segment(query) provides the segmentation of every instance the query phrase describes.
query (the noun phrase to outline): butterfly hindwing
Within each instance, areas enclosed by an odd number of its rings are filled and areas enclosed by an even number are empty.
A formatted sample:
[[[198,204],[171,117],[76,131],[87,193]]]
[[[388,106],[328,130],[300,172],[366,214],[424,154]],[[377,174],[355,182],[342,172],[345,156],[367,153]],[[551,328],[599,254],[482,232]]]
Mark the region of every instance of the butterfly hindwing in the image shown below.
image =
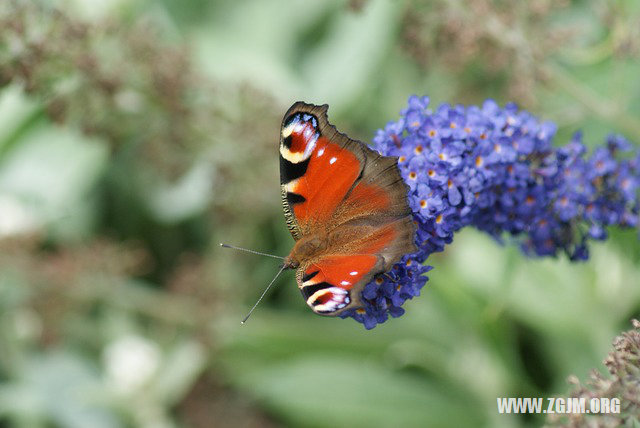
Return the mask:
[[[311,309],[318,314],[327,315],[337,315],[348,307],[360,305],[360,296],[361,286],[367,283],[374,277],[375,273],[380,271],[384,262],[381,257],[369,254],[365,255],[329,255],[322,257],[315,261],[299,268],[297,274],[297,281],[303,297]]]

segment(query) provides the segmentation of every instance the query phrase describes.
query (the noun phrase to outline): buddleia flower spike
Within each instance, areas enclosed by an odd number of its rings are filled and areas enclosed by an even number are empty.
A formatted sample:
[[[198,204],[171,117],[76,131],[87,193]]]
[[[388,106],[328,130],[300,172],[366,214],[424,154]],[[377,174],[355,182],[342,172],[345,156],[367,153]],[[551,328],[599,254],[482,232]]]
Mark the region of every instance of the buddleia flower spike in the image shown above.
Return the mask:
[[[424,263],[432,253],[442,251],[461,227],[472,226],[501,241],[508,236],[519,245],[524,254],[531,257],[552,256],[565,253],[573,262],[589,258],[589,241],[607,239],[607,226],[637,229],[639,221],[640,153],[621,135],[610,135],[604,144],[588,155],[579,132],[565,145],[557,148],[552,145],[557,126],[552,122],[544,122],[511,103],[502,108],[494,100],[487,100],[480,106],[441,105],[431,109],[428,97],[411,96],[399,119],[378,130],[373,141],[374,148],[383,155],[397,157],[401,175],[409,187],[408,199],[417,228],[416,239],[417,252],[406,256],[392,268],[389,277],[379,276],[365,286],[362,293],[363,308],[342,313],[342,317],[351,317],[370,329],[392,317],[402,316],[405,301],[419,295],[428,278],[424,274],[432,268]]]

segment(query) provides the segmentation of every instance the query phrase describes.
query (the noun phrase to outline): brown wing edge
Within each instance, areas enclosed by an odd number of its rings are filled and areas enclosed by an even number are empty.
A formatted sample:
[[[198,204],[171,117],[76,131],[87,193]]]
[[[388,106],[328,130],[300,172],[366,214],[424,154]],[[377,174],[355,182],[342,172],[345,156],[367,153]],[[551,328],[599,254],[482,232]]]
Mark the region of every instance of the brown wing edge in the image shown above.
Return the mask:
[[[284,185],[281,185],[281,196],[282,206],[286,224],[291,234],[296,241],[300,239],[301,235],[300,228],[294,215],[289,202],[287,199],[287,192]]]
[[[384,156],[369,147],[362,145],[367,158],[360,182],[373,183],[387,190],[392,197],[390,210],[380,217],[381,223],[397,223],[396,228],[401,232],[389,246],[380,253],[385,259],[384,272],[390,270],[404,255],[414,253],[418,250],[415,241],[417,226],[413,219],[412,211],[408,203],[409,186],[403,180],[397,164],[397,158]]]

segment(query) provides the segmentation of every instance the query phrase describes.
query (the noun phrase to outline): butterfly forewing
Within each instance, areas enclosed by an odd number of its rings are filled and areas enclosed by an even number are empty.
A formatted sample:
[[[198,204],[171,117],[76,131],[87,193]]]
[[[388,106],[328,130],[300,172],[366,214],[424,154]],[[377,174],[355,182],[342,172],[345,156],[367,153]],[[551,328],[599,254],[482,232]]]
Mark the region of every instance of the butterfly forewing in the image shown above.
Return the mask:
[[[280,156],[281,189],[285,214],[289,228],[294,238],[298,239],[301,234],[309,233],[313,227],[327,224],[341,202],[345,197],[362,171],[363,165],[361,150],[354,151],[349,150],[344,146],[350,146],[349,141],[331,141],[327,135],[333,134],[326,123],[326,106],[311,106],[296,102],[285,116],[281,133]]]

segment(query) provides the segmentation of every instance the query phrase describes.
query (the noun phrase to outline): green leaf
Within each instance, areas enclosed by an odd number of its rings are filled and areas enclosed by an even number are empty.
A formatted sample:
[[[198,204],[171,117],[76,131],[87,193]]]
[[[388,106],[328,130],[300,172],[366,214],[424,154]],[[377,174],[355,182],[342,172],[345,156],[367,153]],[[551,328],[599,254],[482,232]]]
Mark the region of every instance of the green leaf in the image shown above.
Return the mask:
[[[0,387],[0,414],[8,415],[15,420],[34,420],[51,423],[66,428],[110,428],[120,426],[114,417],[101,402],[103,386],[96,373],[86,361],[75,355],[56,351],[33,359],[26,362],[16,381]]]
[[[481,426],[485,416],[471,397],[462,397],[454,390],[444,385],[429,381],[414,379],[405,373],[395,373],[376,363],[347,358],[340,358],[334,355],[316,355],[287,361],[262,371],[245,376],[243,383],[270,408],[287,419],[295,426],[338,426],[361,427],[422,426]]]
[[[82,207],[89,192],[101,175],[107,160],[107,151],[105,146],[68,129],[50,125],[41,125],[24,135],[11,151],[7,153],[0,167],[0,203],[5,208],[3,222],[0,226],[0,233],[11,234],[44,225],[58,224],[70,221],[77,225],[78,209]]]
[[[168,406],[172,406],[179,402],[186,394],[205,368],[206,362],[206,357],[204,348],[198,343],[194,341],[188,341],[177,344],[173,350],[168,354],[165,361],[159,371],[157,376],[150,386],[150,389],[160,402]]]
[[[41,110],[40,105],[26,96],[20,86],[16,85],[11,85],[0,91],[0,157],[18,140],[21,134],[29,129],[40,116]]]
[[[144,187],[147,193],[143,193],[150,214],[161,223],[174,224],[204,212],[211,201],[214,178],[213,169],[210,163],[200,163],[193,166],[185,175],[175,182],[171,183],[157,181]]]

